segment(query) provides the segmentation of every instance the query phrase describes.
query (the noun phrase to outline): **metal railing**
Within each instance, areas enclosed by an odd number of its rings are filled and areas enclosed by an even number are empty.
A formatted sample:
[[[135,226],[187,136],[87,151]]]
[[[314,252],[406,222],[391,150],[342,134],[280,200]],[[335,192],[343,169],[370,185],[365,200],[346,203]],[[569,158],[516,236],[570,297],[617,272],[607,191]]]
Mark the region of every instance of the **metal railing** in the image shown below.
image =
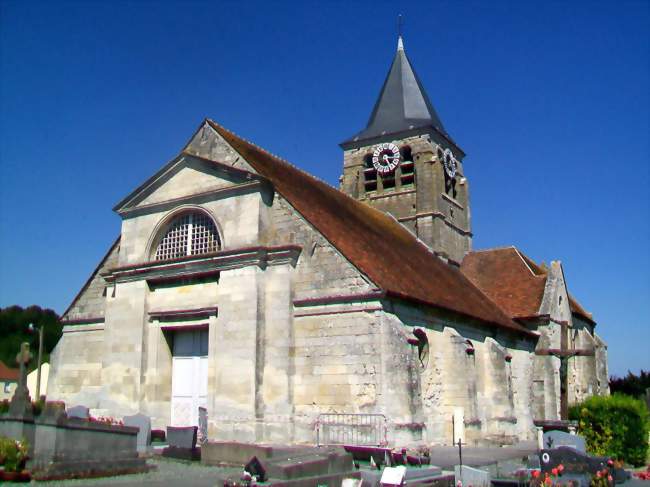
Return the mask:
[[[318,446],[328,445],[386,446],[387,442],[387,420],[384,414],[355,414],[325,413],[319,415],[316,424],[316,442]]]

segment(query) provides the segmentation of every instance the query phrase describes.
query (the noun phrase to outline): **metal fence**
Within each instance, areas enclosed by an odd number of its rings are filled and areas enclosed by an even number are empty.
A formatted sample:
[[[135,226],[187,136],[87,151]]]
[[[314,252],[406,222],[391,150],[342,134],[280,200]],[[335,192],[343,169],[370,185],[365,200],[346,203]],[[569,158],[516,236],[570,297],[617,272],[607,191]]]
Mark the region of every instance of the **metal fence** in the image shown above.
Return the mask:
[[[328,413],[319,415],[316,425],[316,441],[319,446],[324,445],[340,445],[383,446],[387,445],[387,418],[382,414],[348,414]]]

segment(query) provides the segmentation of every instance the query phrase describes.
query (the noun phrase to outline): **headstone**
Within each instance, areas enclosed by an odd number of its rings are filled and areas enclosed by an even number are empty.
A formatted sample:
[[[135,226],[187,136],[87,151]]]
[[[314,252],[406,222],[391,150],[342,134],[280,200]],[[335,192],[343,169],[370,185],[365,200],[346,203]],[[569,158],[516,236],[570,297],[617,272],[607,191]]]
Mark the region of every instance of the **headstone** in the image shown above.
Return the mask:
[[[10,415],[16,418],[33,418],[33,411],[31,399],[27,385],[27,368],[32,356],[29,350],[29,344],[23,341],[19,352],[16,357],[16,362],[19,366],[19,378],[18,383],[11,400],[9,410]]]
[[[200,460],[200,450],[196,448],[197,438],[197,432],[198,428],[196,426],[182,427],[177,427],[167,426],[167,441],[169,446],[163,450],[163,456],[188,460]]]
[[[86,420],[89,419],[89,408],[81,405],[68,408],[66,412],[67,412],[68,418],[77,418]]]
[[[551,430],[543,434],[543,449],[553,449],[565,446],[573,448],[584,453],[586,452],[586,443],[584,438],[580,436],[556,430]]]
[[[124,416],[123,421],[125,426],[130,426],[140,428],[137,437],[137,448],[138,452],[147,452],[151,443],[151,421],[150,417],[140,413],[129,416]]]
[[[490,474],[486,471],[462,465],[456,465],[454,469],[455,473],[455,483],[461,482],[463,486],[482,487],[491,487]]]
[[[183,427],[175,427],[167,426],[167,440],[170,447],[183,448],[195,448],[197,441],[197,426]]]
[[[201,446],[208,441],[208,422],[207,409],[203,407],[198,408],[199,411],[198,442]]]
[[[389,487],[398,486],[402,486],[404,482],[404,478],[406,473],[406,467],[401,465],[394,467],[388,467],[384,468],[381,478],[380,483],[381,486]]]

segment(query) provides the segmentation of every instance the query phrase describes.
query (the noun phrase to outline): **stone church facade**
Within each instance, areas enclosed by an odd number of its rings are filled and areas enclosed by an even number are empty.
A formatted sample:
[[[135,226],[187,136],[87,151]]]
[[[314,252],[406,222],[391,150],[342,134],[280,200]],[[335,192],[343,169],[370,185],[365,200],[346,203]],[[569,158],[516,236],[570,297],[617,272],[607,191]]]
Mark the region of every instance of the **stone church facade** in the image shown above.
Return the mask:
[[[560,262],[540,266],[514,247],[472,251],[469,185],[463,166],[464,154],[444,128],[399,41],[397,52],[366,129],[341,144],[344,154],[340,189],[335,189],[207,118],[178,155],[113,208],[122,219],[121,233],[64,314],[64,334],[53,353],[48,398],[89,406],[96,414],[119,416],[139,411],[151,416],[154,426],[196,424],[199,405],[208,410],[210,438],[276,442],[315,442],[315,424],[324,413],[383,414],[388,422],[388,442],[448,444],[459,437],[468,443],[503,444],[534,437],[533,421],[560,419],[561,365],[553,350],[589,349],[593,353],[572,358],[565,371],[568,402],[608,392],[606,346],[595,332],[595,321],[569,293]]]

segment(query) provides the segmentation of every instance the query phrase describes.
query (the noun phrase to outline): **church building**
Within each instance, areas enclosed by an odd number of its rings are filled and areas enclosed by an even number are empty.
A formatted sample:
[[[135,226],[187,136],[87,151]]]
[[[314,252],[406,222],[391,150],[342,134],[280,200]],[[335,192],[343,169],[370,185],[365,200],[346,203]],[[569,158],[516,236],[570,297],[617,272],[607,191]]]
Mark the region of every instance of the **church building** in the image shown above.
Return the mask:
[[[267,442],[315,443],[317,426],[331,413],[384,418],[388,444],[450,444],[459,438],[470,444],[506,444],[535,437],[534,421],[560,420],[568,404],[595,394],[608,394],[607,347],[595,332],[596,322],[570,293],[560,261],[539,265],[514,246],[473,251],[468,177],[464,165],[465,153],[445,128],[407,56],[400,37],[395,56],[366,128],[344,142],[342,173],[338,190],[207,118],[179,153],[113,208],[122,220],[120,234],[65,312],[63,335],[52,355],[48,399],[88,406],[95,415],[119,416],[141,412],[151,416],[154,427],[198,424],[198,407],[207,408],[209,438]]]

